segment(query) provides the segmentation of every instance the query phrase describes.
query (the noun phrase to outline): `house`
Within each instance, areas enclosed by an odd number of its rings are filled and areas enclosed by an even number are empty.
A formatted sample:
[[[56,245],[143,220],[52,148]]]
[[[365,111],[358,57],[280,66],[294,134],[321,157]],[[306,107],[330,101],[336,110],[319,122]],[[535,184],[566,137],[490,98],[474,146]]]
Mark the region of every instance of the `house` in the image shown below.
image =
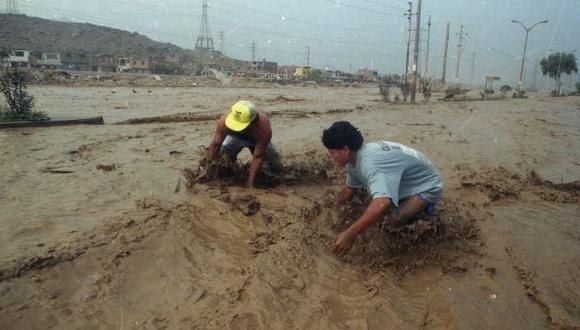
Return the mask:
[[[91,56],[90,61],[90,70],[100,72],[116,72],[116,56],[112,55],[104,54]]]
[[[294,73],[296,70],[296,66],[294,65],[286,65],[284,66],[280,66],[277,71],[278,75],[280,75],[284,77],[288,77],[290,79],[293,77]]]
[[[4,61],[8,63],[8,65],[12,67],[16,66],[25,67],[30,67],[30,51],[24,50],[15,50],[10,53],[8,58]]]
[[[152,62],[149,58],[145,57],[130,57],[129,62],[132,68],[133,72],[146,73],[150,73],[151,69],[151,62]]]
[[[60,69],[62,65],[60,54],[56,52],[39,52],[33,56],[34,60],[31,61],[34,68],[43,68]]]
[[[81,52],[65,51],[61,56],[62,68],[68,70],[73,70],[88,71],[90,68],[90,57],[86,52]]]
[[[297,66],[295,67],[295,71],[293,74],[296,78],[301,79],[305,79],[314,71],[313,68],[312,68],[308,66]]]
[[[361,81],[362,82],[377,82],[378,80],[378,72],[375,70],[373,70],[365,68],[366,69],[361,69],[357,71],[356,76],[357,80]]]

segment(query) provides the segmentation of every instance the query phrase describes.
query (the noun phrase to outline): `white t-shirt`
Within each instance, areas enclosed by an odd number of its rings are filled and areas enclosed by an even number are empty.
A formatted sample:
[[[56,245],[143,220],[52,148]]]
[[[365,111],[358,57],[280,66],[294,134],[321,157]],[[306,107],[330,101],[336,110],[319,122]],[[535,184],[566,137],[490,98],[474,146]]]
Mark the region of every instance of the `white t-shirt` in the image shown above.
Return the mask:
[[[413,149],[397,143],[385,141],[365,143],[357,153],[356,164],[347,164],[347,186],[354,188],[368,188],[373,198],[386,197],[390,198],[393,204],[398,207],[399,200],[437,188],[442,189],[442,178],[431,162],[425,155]]]

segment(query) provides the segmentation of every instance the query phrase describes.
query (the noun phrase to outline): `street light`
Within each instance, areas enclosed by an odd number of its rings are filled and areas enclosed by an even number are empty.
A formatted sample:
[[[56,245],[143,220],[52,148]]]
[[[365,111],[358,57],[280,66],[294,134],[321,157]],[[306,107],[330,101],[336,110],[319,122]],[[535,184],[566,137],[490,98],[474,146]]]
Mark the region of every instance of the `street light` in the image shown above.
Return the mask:
[[[533,29],[536,26],[543,23],[548,23],[548,20],[544,20],[536,23],[529,28],[528,28],[522,23],[516,20],[512,19],[511,23],[517,23],[521,25],[526,32],[525,36],[525,40],[522,59],[520,74],[518,85],[518,93],[521,97],[525,92],[524,83],[524,67],[527,45],[528,39],[528,35],[529,31]]]

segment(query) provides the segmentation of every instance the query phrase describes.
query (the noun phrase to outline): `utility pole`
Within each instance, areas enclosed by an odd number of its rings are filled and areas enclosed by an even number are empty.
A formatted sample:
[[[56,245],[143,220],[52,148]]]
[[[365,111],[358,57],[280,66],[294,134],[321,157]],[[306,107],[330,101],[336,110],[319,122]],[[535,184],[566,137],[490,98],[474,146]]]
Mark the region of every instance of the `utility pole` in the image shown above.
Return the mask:
[[[225,34],[223,30],[222,29],[219,33],[220,41],[220,50],[223,56],[224,54],[225,56],[224,40]]]
[[[448,52],[449,36],[450,28],[450,24],[448,21],[446,31],[446,35],[444,51],[444,56],[442,74],[442,82],[443,86],[445,85],[446,73],[447,60]]]
[[[420,30],[421,10],[421,0],[418,0],[417,16],[416,20],[415,43],[414,55],[413,66],[413,82],[411,92],[411,100],[410,98],[411,103],[415,103],[416,98],[417,84],[418,75],[419,55]]]
[[[423,78],[426,82],[428,78],[429,64],[429,58],[430,38],[431,21],[431,17],[430,15],[428,21],[428,25],[427,34],[428,32],[427,39],[426,51],[425,60],[425,66]]]
[[[517,23],[521,25],[525,31],[525,40],[524,44],[520,74],[518,85],[518,95],[520,96],[524,96],[525,94],[524,79],[524,67],[526,52],[527,48],[528,36],[529,31],[539,24],[548,23],[548,20],[544,20],[536,23],[530,27],[528,28],[522,23],[516,20],[512,20],[512,23]]]
[[[413,3],[409,2],[409,7],[408,12],[403,15],[408,17],[408,38],[407,43],[406,60],[405,67],[404,86],[405,90],[408,86],[408,72],[409,64],[410,46],[411,40],[412,24],[411,19],[413,14],[412,13],[412,4]],[[403,93],[404,102],[408,101],[407,100],[407,93]]]
[[[310,52],[310,48],[308,45],[306,48],[306,66],[309,67],[310,65],[309,66]]]
[[[462,51],[463,46],[464,48],[463,42],[463,38],[464,34],[468,34],[462,30],[464,30],[464,26],[460,24],[460,32],[458,33],[459,39],[457,47],[457,60],[455,76],[455,82],[457,83],[459,79],[459,74],[460,62]]]
[[[474,79],[475,68],[476,58],[476,54],[474,51],[472,54],[472,59],[470,75],[470,84],[473,85]]]
[[[251,50],[252,54],[252,66],[254,66],[255,70],[256,72],[257,70],[257,64],[255,60],[255,56],[256,52],[255,42],[252,42]]]

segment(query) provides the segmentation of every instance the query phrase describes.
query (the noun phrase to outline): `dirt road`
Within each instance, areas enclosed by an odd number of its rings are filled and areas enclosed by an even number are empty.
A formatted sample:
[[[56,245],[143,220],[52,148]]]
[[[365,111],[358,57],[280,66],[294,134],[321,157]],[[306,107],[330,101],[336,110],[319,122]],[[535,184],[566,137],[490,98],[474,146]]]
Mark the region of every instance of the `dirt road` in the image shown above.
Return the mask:
[[[107,125],[0,130],[0,292],[0,329],[142,328],[146,329],[233,328],[379,329],[392,328],[580,328],[580,254],[580,97],[556,98],[532,94],[530,98],[483,102],[423,103],[413,106],[381,103],[377,88],[283,87],[261,88],[49,87],[32,87],[38,107],[57,118],[103,115]],[[339,210],[328,202],[344,179],[344,173],[331,162],[320,142],[321,131],[337,120],[349,120],[362,130],[367,141],[382,139],[404,143],[429,155],[444,177],[445,197],[435,217],[397,233],[379,225],[360,236],[349,255],[338,257],[329,248],[335,235],[364,208],[364,200]],[[289,173],[279,181],[263,180],[261,188],[250,190],[217,182],[196,185],[188,191],[183,169],[195,167],[200,159],[200,147],[209,143],[214,129],[213,119],[238,99],[249,99],[271,115],[274,139]],[[250,154],[244,150],[241,161],[248,161]]]

